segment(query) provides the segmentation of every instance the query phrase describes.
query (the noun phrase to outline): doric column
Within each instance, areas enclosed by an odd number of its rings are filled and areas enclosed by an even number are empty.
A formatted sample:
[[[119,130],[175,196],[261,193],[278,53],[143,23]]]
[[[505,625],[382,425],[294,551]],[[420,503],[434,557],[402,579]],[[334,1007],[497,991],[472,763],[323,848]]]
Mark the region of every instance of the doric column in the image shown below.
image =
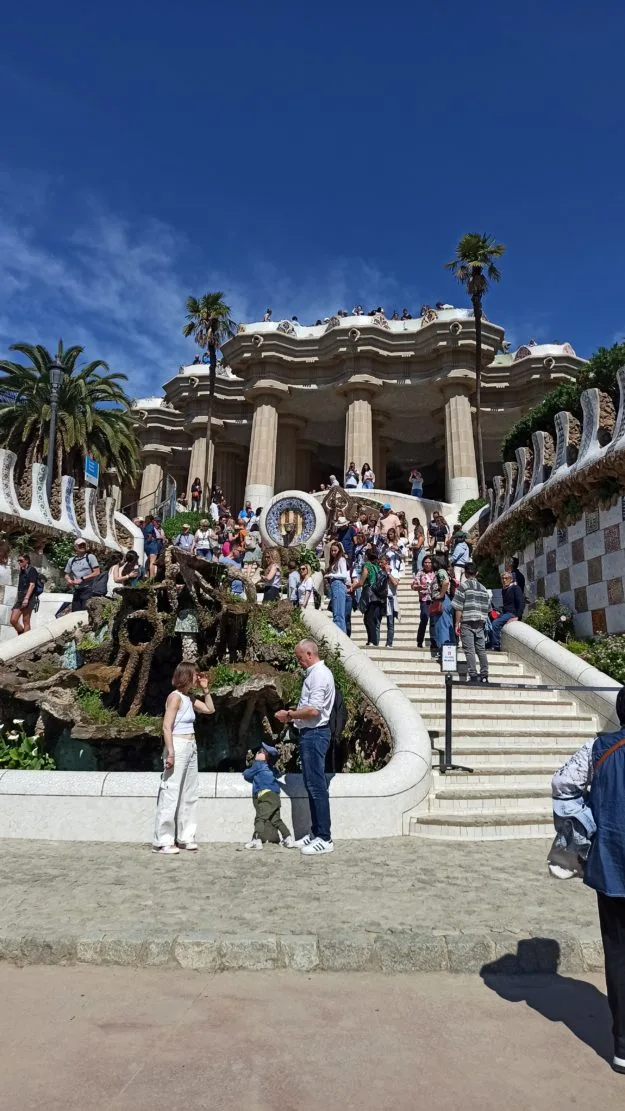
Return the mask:
[[[192,439],[187,480],[187,495],[189,506],[191,503],[191,487],[195,477],[199,478],[203,489],[205,484],[206,464],[206,418],[198,417],[193,419],[191,429]],[[211,422],[212,434],[210,444],[208,479],[209,485],[214,471],[215,445],[215,438],[218,432],[223,429],[223,421],[214,419]]]
[[[388,446],[386,440],[383,436],[383,430],[386,426],[387,418],[387,414],[379,412],[373,412],[372,417],[372,459],[370,460],[376,477],[376,487],[380,489],[386,489],[386,471]]]
[[[296,488],[296,462],[298,441],[305,426],[305,422],[298,418],[287,414],[280,414],[278,420],[278,429],[275,482],[274,489],[276,493]]]
[[[161,500],[162,496],[164,473],[164,455],[157,453],[142,453],[143,468],[140,493],[137,512],[139,516],[143,516],[154,511]]]
[[[350,462],[354,462],[359,471],[365,462],[373,466],[373,432],[371,399],[381,388],[376,382],[364,376],[357,376],[342,388],[341,392],[345,393],[348,402],[346,416],[344,468],[346,470]]]
[[[299,440],[297,444],[296,453],[295,488],[302,491],[307,492],[311,489],[312,485],[311,469],[313,456],[317,449],[317,445],[311,441],[307,440]]]
[[[289,388],[278,383],[260,382],[247,393],[247,399],[254,402],[254,408],[245,494],[245,500],[249,499],[254,507],[265,506],[274,494],[278,423],[278,407],[283,396],[288,393]]]
[[[469,397],[472,387],[472,383],[448,381],[443,386],[443,394],[445,407],[446,500],[460,506],[467,500],[478,497],[477,467],[471,409]]]

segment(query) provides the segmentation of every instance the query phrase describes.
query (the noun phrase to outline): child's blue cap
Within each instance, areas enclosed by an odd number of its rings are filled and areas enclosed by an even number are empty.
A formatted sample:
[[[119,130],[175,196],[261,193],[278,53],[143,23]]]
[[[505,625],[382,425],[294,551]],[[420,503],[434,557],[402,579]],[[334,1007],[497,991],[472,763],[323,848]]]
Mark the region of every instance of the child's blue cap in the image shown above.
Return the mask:
[[[274,759],[277,759],[279,755],[278,749],[266,743],[262,743],[261,747],[266,754],[270,756]]]

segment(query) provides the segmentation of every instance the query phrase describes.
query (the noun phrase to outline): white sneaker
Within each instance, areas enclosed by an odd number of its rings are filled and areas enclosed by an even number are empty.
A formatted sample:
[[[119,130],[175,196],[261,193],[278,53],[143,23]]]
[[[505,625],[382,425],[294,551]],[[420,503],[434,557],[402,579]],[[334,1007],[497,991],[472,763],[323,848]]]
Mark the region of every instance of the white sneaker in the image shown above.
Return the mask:
[[[573,878],[576,874],[574,870],[564,868],[564,867],[549,863],[548,865],[548,869],[552,877],[558,879],[568,879]]]
[[[612,1062],[612,1066],[613,1070],[621,1074],[625,1074],[625,1058],[615,1056]]]
[[[249,842],[244,845],[245,849],[257,849],[262,850],[263,846],[262,841],[258,838],[252,838]]]
[[[333,852],[334,848],[333,842],[323,840],[318,837],[310,841],[309,845],[304,845],[301,850],[303,855],[318,855]]]
[[[287,837],[281,840],[281,847],[289,849],[295,846],[296,843],[293,836],[289,834]]]
[[[176,845],[172,845],[158,846],[152,845],[152,852],[157,853],[163,855],[174,855],[179,854],[180,850]]]
[[[302,848],[309,845],[313,840],[312,834],[310,833],[303,837],[293,842],[293,847]]]
[[[179,848],[188,851],[197,852],[200,846],[195,841],[191,841],[186,843],[178,842]]]

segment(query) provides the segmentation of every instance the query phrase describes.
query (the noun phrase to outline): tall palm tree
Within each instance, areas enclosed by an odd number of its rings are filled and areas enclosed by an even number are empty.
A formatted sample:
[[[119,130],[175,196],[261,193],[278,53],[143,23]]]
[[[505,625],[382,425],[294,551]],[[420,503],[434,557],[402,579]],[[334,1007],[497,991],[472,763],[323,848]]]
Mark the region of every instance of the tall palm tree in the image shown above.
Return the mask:
[[[209,396],[208,400],[205,457],[205,467],[203,479],[203,505],[207,506],[212,480],[212,471],[209,475],[209,464],[212,414],[216,382],[217,350],[223,342],[235,334],[236,326],[231,316],[231,310],[224,300],[224,292],[206,292],[201,298],[188,297],[186,303],[186,322],[182,329],[185,337],[193,336],[199,347],[207,351],[209,356]]]
[[[131,401],[120,384],[127,380],[125,375],[110,373],[107,363],[99,359],[80,366],[78,361],[84,350],[80,345],[66,348],[60,340],[55,358],[42,346],[23,343],[12,344],[10,350],[25,356],[26,364],[0,359],[0,446],[17,451],[19,469],[53,455],[57,475],[70,474],[80,481],[84,472],[84,460],[87,453],[95,457],[103,469],[112,468],[118,473],[121,482],[135,483],[141,470],[139,447],[130,413]],[[64,370],[60,385],[55,445],[48,445],[51,392],[50,365],[55,359]]]
[[[502,257],[506,250],[505,246],[494,241],[494,237],[475,233],[467,233],[460,240],[457,246],[455,259],[445,264],[467,291],[472,302],[475,321],[476,338],[475,359],[476,394],[476,431],[480,495],[485,498],[486,494],[481,415],[482,332],[483,298],[489,287],[489,282],[500,280],[501,274],[494,261]]]

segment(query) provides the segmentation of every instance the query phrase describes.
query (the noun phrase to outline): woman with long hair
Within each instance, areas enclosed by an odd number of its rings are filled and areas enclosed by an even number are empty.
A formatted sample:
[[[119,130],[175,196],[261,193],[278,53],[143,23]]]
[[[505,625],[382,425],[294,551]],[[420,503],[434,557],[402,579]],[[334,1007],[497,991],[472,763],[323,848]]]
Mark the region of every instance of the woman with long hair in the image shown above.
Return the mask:
[[[312,580],[310,568],[308,564],[302,563],[299,568],[299,574],[300,580],[297,586],[297,605],[302,609],[311,605],[314,609],[314,585]]]
[[[280,597],[282,580],[281,569],[276,550],[272,547],[263,551],[261,566],[262,572],[260,586],[263,593],[263,602],[277,601]]]
[[[440,660],[443,645],[456,644],[453,609],[451,602],[450,593],[451,584],[449,577],[441,561],[433,560],[434,579],[431,590],[430,614],[434,619],[432,628],[434,644],[431,640],[430,649],[431,655]]]
[[[343,632],[347,634],[347,585],[349,581],[349,576],[345,554],[342,544],[338,540],[334,540],[330,543],[328,566],[324,576],[325,582],[329,590],[330,600],[330,608],[334,624]]]
[[[164,768],[158,795],[152,851],[165,855],[179,854],[180,848],[197,852],[198,846],[196,839],[199,786],[197,748],[194,731],[195,713],[212,714],[216,711],[208,689],[208,679],[189,662],[181,662],[175,670],[172,679],[173,690],[167,698],[163,723],[164,750]],[[196,698],[189,693],[198,685],[203,692],[203,699]]]
[[[131,585],[139,579],[141,575],[138,554],[133,550],[129,550],[123,558],[111,566],[107,586],[107,595],[112,598],[115,588],[127,585]]]
[[[367,631],[367,643],[365,647],[379,647],[381,619],[386,610],[388,587],[388,578],[382,571],[378,562],[378,554],[374,545],[368,545],[359,580],[351,585],[352,594],[360,590],[359,608],[363,614],[364,623]]]
[[[434,620],[430,616],[429,610],[432,586],[435,576],[432,557],[428,554],[424,556],[421,569],[415,575],[411,585],[411,589],[418,592],[420,604],[420,621],[417,634],[417,646],[422,648],[428,623],[430,627],[430,641],[432,646],[434,642],[432,629]]]
[[[375,485],[375,475],[369,463],[364,463],[361,472],[361,484],[363,489],[374,489]]]
[[[199,512],[202,498],[202,487],[200,477],[195,477],[191,487],[191,494],[192,512]]]

